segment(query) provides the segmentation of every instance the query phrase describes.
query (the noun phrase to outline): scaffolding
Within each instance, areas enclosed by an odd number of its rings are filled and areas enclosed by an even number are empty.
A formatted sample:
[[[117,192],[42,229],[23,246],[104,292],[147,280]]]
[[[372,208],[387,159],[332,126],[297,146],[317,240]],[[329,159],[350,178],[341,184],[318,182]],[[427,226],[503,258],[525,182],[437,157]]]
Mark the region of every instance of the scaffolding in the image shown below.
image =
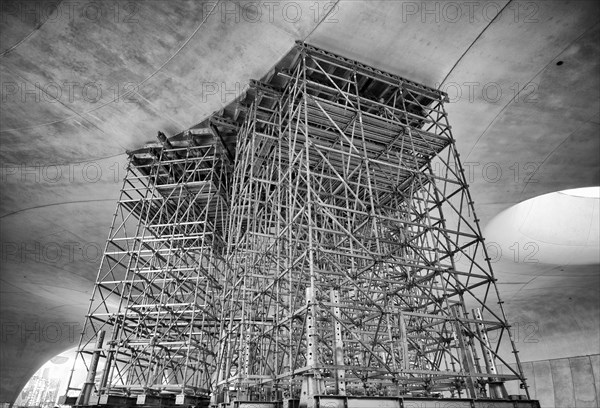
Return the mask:
[[[191,395],[197,399],[208,398],[215,363],[220,319],[219,294],[222,287],[226,241],[226,222],[229,205],[228,196],[231,162],[221,140],[209,129],[187,131],[182,140],[170,141],[159,133],[160,142],[129,153],[129,164],[101,264],[75,363],[86,366],[88,377],[82,389],[74,389],[71,384],[68,391],[81,391],[75,404],[107,403],[110,396],[133,397],[142,405],[149,398],[167,395]]]
[[[299,399],[302,406],[313,406],[315,396],[435,396],[476,398],[507,397],[501,382],[511,380],[525,381],[519,367],[501,380],[494,369],[496,360],[508,365],[498,352],[503,339],[514,349],[470,195],[443,104],[446,96],[441,92],[300,43],[263,82],[253,82],[255,93],[239,133],[233,184],[227,271],[222,295],[224,332],[217,387],[220,400],[276,401],[285,398]],[[496,345],[490,344],[488,333],[498,331]],[[462,255],[462,264],[455,262],[456,255]]]
[[[503,382],[517,381],[531,406],[525,380],[497,287],[444,105],[448,96],[436,90],[299,42],[261,81],[252,81],[243,96],[193,129],[130,154],[129,167],[77,355],[88,365],[88,379],[74,405],[87,405],[93,390],[99,404],[106,404],[109,397],[137,397],[138,405],[148,402],[144,398],[178,394],[177,404],[196,397],[195,403],[223,407],[259,406],[264,407],[399,407],[412,398],[452,398],[461,406],[479,406],[477,401],[510,401]],[[94,380],[99,360],[105,365],[99,381]],[[498,375],[495,363],[503,364],[511,372]]]

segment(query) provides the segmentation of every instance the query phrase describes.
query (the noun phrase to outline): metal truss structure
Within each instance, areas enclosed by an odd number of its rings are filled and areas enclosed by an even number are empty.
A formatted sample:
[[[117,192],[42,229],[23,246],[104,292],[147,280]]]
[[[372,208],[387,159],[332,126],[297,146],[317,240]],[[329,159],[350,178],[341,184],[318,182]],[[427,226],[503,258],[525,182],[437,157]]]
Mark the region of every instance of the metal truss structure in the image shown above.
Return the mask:
[[[130,167],[115,216],[78,355],[91,369],[76,406],[89,403],[99,359],[105,367],[95,388],[101,405],[111,396],[146,396],[177,395],[211,399],[212,406],[308,407],[381,406],[400,407],[411,398],[452,398],[473,407],[476,401],[508,401],[504,381],[518,381],[529,396],[450,126],[444,109],[445,93],[307,45],[299,42],[262,81],[252,81],[249,90],[240,99],[193,129],[130,154]],[[497,374],[496,362],[512,370],[510,374]]]
[[[226,339],[217,385],[225,394],[234,386],[240,399],[274,400],[284,395],[310,402],[314,395],[444,395],[450,397],[504,397],[495,370],[495,361],[507,362],[498,353],[502,339],[512,343],[477,219],[443,104],[443,93],[308,46],[301,46],[284,61],[286,68],[267,84],[256,84],[257,91],[239,134],[233,186],[227,274],[223,296]],[[498,331],[496,345],[489,343],[488,332]],[[501,380],[524,378],[519,370]],[[455,261],[458,254],[464,259],[461,265]]]
[[[76,363],[83,363],[88,371],[88,377],[76,405],[86,405],[92,402],[106,403],[109,396],[138,396],[138,403],[144,403],[147,397],[158,397],[166,393],[208,398],[215,363],[221,310],[218,303],[223,277],[226,242],[226,222],[229,209],[228,196],[231,162],[221,141],[211,130],[189,131],[184,139],[171,142],[159,133],[161,141],[131,153],[128,170],[104,253],[77,356]],[[90,400],[94,387],[96,395]]]

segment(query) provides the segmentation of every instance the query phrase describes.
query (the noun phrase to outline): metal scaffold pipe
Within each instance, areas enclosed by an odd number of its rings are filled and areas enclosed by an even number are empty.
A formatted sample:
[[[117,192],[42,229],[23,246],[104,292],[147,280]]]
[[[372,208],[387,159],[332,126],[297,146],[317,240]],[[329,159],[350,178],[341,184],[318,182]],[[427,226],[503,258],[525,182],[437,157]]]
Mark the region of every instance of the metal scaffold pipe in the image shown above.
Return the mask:
[[[102,350],[105,333],[105,331],[100,331],[98,334],[94,350],[93,349],[92,357],[89,368],[88,372],[87,377],[80,395],[77,401],[77,405],[88,405],[89,403],[91,394],[94,389],[95,383],[95,379],[98,365],[100,357]]]

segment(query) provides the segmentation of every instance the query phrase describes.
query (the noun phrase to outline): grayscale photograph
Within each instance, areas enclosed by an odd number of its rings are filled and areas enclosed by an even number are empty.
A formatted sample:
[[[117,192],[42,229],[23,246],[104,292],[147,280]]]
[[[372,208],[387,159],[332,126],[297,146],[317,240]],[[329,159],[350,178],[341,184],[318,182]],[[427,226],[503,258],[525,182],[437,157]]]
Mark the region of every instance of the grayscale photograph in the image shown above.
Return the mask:
[[[0,13],[0,408],[600,408],[600,1],[594,0],[272,0],[1,0]]]

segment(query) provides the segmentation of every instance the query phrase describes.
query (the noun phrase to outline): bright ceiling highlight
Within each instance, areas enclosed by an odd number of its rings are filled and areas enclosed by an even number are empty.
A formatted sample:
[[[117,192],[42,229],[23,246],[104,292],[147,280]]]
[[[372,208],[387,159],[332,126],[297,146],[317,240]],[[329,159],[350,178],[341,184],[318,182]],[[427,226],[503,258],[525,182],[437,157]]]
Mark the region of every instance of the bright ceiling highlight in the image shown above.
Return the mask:
[[[539,263],[561,265],[575,265],[600,264],[600,221],[599,217],[600,187],[588,187],[561,191],[538,196],[515,205],[502,212],[489,222],[484,233],[486,237],[486,245],[498,248],[497,252],[502,254],[502,260],[523,264]]]

